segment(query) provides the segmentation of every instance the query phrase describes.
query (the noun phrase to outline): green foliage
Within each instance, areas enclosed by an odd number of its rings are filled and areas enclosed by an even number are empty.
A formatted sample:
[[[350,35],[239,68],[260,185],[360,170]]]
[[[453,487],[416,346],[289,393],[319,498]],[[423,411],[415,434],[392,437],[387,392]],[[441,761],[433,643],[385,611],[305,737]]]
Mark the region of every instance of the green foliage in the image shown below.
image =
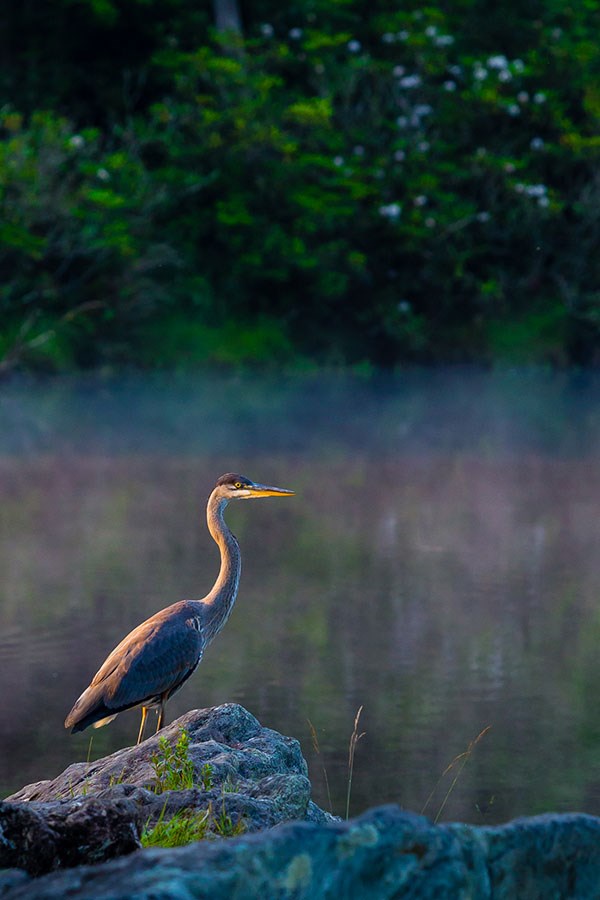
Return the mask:
[[[203,789],[206,791],[210,791],[213,786],[213,768],[209,763],[205,763],[202,769],[201,774],[201,778]]]
[[[158,794],[168,790],[180,790],[191,789],[194,785],[194,775],[193,762],[189,755],[189,746],[190,740],[188,732],[183,728],[179,737],[173,748],[165,737],[159,738],[159,750],[151,758],[151,763],[155,773],[155,780],[154,791]]]
[[[246,830],[243,821],[234,822],[226,810],[224,798],[222,808],[218,814],[213,813],[212,803],[203,811],[183,810],[166,819],[166,802],[158,819],[153,825],[148,821],[141,836],[141,842],[144,847],[174,847],[215,836],[230,837],[241,834]],[[186,790],[194,787],[194,771],[193,762],[189,754],[189,733],[183,728],[173,748],[166,738],[159,738],[159,750],[150,758],[155,775],[154,793],[160,794],[169,790]],[[207,762],[202,768],[201,777],[202,786],[205,791],[210,791],[214,786],[213,767]]]
[[[193,812],[186,810],[176,813],[167,821],[164,817],[166,807],[163,807],[160,817],[154,825],[147,824],[141,835],[141,842],[143,847],[162,847],[169,848],[187,845],[192,842],[205,839],[209,833],[210,823],[210,808],[200,812]]]
[[[496,11],[469,0],[453,7],[376,2],[367,15],[359,0],[262,5],[245,11],[246,34],[229,42],[211,31],[208,13],[185,1],[172,6],[90,0],[75,7],[65,1],[57,9],[57,23],[72,13],[81,40],[100,28],[108,41],[89,40],[89,78],[98,94],[85,100],[72,73],[80,48],[69,34],[62,71],[46,70],[49,54],[36,53],[36,11],[13,11],[6,25],[15,38],[16,58],[3,75],[15,105],[0,112],[0,365],[58,368],[107,362],[188,367],[208,364],[251,365],[309,359],[337,363],[518,359],[564,363],[593,360],[600,349],[598,298],[598,118],[597,55],[598,9],[593,5],[512,1]],[[125,31],[138,37],[129,59],[120,55]],[[12,81],[34,54],[27,78]],[[52,110],[73,110],[71,122]]]
[[[244,824],[241,819],[236,822],[232,820],[231,816],[227,813],[224,800],[219,815],[213,814],[212,822],[214,831],[218,836],[226,838],[239,836],[244,833],[246,829]]]
[[[185,369],[200,365],[234,366],[239,365],[258,365],[271,362],[282,363],[292,354],[292,344],[282,333],[276,322],[263,319],[255,324],[245,324],[241,322],[229,322],[220,327],[210,327],[197,317],[197,313],[191,312],[186,316],[175,311],[166,319],[149,323],[143,327],[141,359],[145,364],[176,369]]]

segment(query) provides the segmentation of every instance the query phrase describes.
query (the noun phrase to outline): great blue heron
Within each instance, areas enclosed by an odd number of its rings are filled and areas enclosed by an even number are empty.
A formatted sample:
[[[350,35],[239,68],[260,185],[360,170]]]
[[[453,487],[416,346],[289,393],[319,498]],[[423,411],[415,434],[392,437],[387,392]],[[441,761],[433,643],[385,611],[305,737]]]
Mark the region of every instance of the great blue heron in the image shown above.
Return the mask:
[[[110,654],[75,704],[65,720],[65,727],[77,733],[90,725],[99,727],[113,720],[119,712],[138,706],[142,706],[142,716],[137,744],[141,743],[149,708],[158,707],[157,731],[162,727],[166,702],[194,672],[207,646],[226,623],[236,598],[241,570],[241,556],[238,542],[224,521],[223,513],[230,500],[293,495],[293,491],[255,483],[240,475],[228,473],[220,477],[207,502],[207,521],[209,532],[220,548],[221,562],[219,574],[211,591],[202,600],[183,600],[161,610],[131,631]]]

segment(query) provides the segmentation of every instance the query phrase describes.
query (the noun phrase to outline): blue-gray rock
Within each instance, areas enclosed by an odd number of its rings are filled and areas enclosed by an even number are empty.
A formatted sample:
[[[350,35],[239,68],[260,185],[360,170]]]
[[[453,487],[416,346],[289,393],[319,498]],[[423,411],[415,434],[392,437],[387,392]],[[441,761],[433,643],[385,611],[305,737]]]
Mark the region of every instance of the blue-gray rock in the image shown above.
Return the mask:
[[[15,882],[15,872],[0,877],[0,896],[7,900],[82,900],[229,900],[234,897],[249,900],[443,900],[596,900],[600,897],[600,820],[585,815],[543,816],[491,828],[451,824],[434,826],[425,819],[390,806],[372,810],[351,822],[326,824],[296,823],[279,826],[265,832],[216,843],[201,842],[176,850],[146,850],[97,866],[86,866],[58,872],[33,881]]]
[[[166,822],[179,810],[212,811],[209,830],[218,831],[218,816],[223,813],[246,832],[255,832],[289,820],[324,822],[332,819],[311,801],[307,766],[297,741],[261,726],[251,714],[237,704],[227,704],[215,708],[190,712],[138,747],[128,748],[91,763],[75,763],[56,779],[29,785],[0,804],[0,868],[20,868],[35,876],[60,868],[102,861],[139,849],[141,830],[160,818]],[[194,788],[156,793],[156,770],[151,759],[159,750],[159,738],[174,746],[185,727],[190,739],[188,754],[194,766]],[[210,763],[210,785],[202,788],[205,764]]]
[[[184,726],[188,732],[197,785],[202,783],[202,766],[211,763],[213,783],[208,791],[199,787],[157,795],[152,789],[156,777],[150,759],[158,749],[158,737],[93,763],[72,765],[57,779],[28,786],[0,806],[0,887],[0,897],[9,900],[82,900],[132,898],[140,900],[228,900],[232,898],[272,900],[447,900],[600,900],[600,820],[586,815],[552,815],[523,819],[502,826],[478,827],[459,824],[432,825],[428,820],[391,806],[375,809],[348,823],[335,821],[311,802],[307,768],[297,741],[264,728],[242,707],[230,703],[213,709],[190,712],[160,733],[173,746]],[[248,834],[228,840],[204,841],[174,850],[136,850],[141,824],[184,808],[205,809],[209,803],[221,805],[234,821],[242,818]]]

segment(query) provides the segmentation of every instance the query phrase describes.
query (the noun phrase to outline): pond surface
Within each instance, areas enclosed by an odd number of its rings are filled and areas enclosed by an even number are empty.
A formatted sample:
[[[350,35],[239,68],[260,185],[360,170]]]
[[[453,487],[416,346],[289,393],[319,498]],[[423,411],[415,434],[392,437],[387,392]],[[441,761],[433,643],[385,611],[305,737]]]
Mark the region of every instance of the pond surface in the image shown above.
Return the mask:
[[[198,376],[4,383],[0,388],[0,669],[3,685],[0,724],[0,767],[3,796],[31,781],[52,777],[73,760],[92,759],[135,741],[140,712],[130,710],[107,727],[71,737],[63,728],[64,716],[110,650],[138,622],[177,599],[205,595],[217,574],[219,557],[204,525],[205,500],[219,475],[229,470],[297,491],[294,499],[230,505],[226,516],[241,544],[244,570],[236,608],[193,677],[167,707],[169,720],[189,709],[230,701],[243,703],[263,724],[299,738],[309,764],[316,802],[336,812],[345,813],[349,740],[357,710],[363,706],[352,787],[351,812],[390,801],[412,810],[451,819],[488,823],[549,810],[600,813],[600,383],[599,377],[453,370],[418,373],[370,381],[334,376],[269,379]],[[447,765],[470,748],[461,760],[444,776]]]

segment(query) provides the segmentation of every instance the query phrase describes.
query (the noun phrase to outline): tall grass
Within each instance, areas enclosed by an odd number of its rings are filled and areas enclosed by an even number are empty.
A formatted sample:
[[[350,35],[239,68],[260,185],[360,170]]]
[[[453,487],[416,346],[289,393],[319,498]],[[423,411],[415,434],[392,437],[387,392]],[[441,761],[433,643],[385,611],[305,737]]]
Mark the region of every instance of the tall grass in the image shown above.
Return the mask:
[[[358,742],[365,736],[366,732],[359,733],[358,729],[360,717],[363,709],[363,705],[361,705],[358,710],[355,717],[353,731],[350,738],[349,747],[348,770],[348,778],[346,800],[346,813],[345,817],[347,821],[349,817],[350,800],[351,796],[355,752]]]
[[[325,764],[321,759],[321,765],[326,788],[327,797],[329,810],[332,815],[333,813],[333,807],[328,776]],[[316,754],[321,757],[321,751],[316,730],[310,719],[308,719],[313,748]]]
[[[359,723],[363,708],[362,704],[358,709],[355,717],[353,729],[349,742],[348,757],[345,817],[348,821],[349,814],[356,747],[359,741],[365,736],[366,732],[359,732]],[[317,734],[316,729],[310,719],[307,719],[310,731],[313,748],[315,752],[321,759],[321,766],[326,788],[329,811],[334,815],[329,780],[325,764],[322,760],[322,756]]]
[[[421,810],[421,815],[425,813],[439,786],[445,777],[452,771],[456,769],[454,776],[444,797],[433,821],[437,824],[465,766],[471,757],[475,747],[489,731],[492,725],[488,725],[470,742],[466,750],[456,756],[443,771],[436,784],[430,793],[426,801]]]

